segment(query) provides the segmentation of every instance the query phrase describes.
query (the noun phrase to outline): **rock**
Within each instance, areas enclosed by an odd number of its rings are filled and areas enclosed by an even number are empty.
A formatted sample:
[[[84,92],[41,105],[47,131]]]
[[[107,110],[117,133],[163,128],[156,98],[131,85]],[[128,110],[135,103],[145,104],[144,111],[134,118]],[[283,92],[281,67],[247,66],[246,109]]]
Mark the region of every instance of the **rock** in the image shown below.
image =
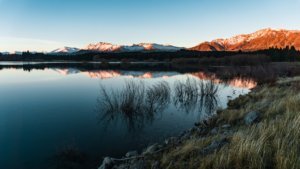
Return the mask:
[[[125,157],[130,158],[130,157],[134,157],[138,156],[138,152],[136,151],[129,151],[131,152],[127,152],[125,156]]]
[[[203,130],[205,130],[197,127],[194,132],[197,132],[195,133],[199,134],[203,133]]]
[[[198,128],[197,135],[204,136],[202,135],[207,135],[210,131],[210,129],[208,128]]]
[[[184,131],[180,133],[179,137],[181,137],[187,133],[187,131]]]
[[[186,132],[185,134],[181,136],[181,140],[186,140],[187,139],[191,136],[190,132]]]
[[[114,160],[113,159],[109,157],[105,157],[101,165],[98,169],[112,169],[114,165]]]
[[[253,111],[251,112],[249,112],[244,118],[244,123],[247,125],[251,125],[258,121],[259,119],[259,115],[261,115],[257,112]]]
[[[189,139],[190,139],[193,134],[197,133],[200,134],[197,132],[201,132],[201,129],[197,128],[199,127],[196,127],[192,128],[181,133],[178,139],[178,142],[183,141]]]
[[[176,137],[173,137],[166,139],[165,142],[166,145],[175,144],[177,142],[177,138]]]
[[[160,165],[158,161],[156,161],[152,164],[151,169],[160,169],[159,165],[160,167]]]
[[[159,149],[161,146],[157,144],[156,144],[149,146],[143,153],[143,155],[153,154],[154,153],[159,150]]]
[[[140,161],[137,161],[130,165],[129,169],[144,169],[145,168],[145,164],[143,160],[138,160]]]
[[[129,165],[127,164],[121,164],[118,166],[114,166],[113,169],[128,169],[129,167]]]
[[[217,128],[213,128],[210,132],[210,134],[214,135],[218,134],[218,129]]]
[[[200,130],[199,129],[198,127],[193,127],[190,131],[192,133],[194,133]]]
[[[228,130],[224,132],[223,135],[225,137],[229,137],[233,135],[235,133],[231,130]]]
[[[158,147],[158,149],[163,149],[164,147],[164,146],[159,144]]]
[[[230,124],[226,124],[221,127],[224,129],[226,129],[231,127],[231,125]]]
[[[206,155],[214,152],[220,149],[225,145],[229,143],[228,142],[227,138],[223,138],[220,140],[215,140],[208,146],[203,149],[202,149],[200,153],[203,155]]]
[[[189,139],[191,135],[190,132],[187,132],[179,138],[181,139],[179,140],[183,141]]]

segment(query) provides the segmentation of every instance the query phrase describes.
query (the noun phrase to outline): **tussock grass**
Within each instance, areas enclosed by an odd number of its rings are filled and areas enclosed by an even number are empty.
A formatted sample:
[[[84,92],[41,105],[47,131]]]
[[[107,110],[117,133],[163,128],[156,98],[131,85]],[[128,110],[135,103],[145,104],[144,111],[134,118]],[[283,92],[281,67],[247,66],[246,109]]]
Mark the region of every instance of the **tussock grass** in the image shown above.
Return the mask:
[[[233,169],[247,168],[248,169],[267,169],[271,168],[278,169],[293,169],[300,168],[300,94],[299,90],[300,78],[288,79],[281,80],[275,84],[262,86],[259,87],[249,94],[230,102],[228,109],[219,112],[218,115],[211,125],[214,126],[220,126],[224,124],[231,124],[232,135],[228,136],[230,141],[218,151],[204,156],[199,155],[199,151],[204,147],[208,145],[217,137],[221,136],[221,133],[214,136],[208,135],[198,139],[188,140],[183,143],[172,150],[166,152],[162,155],[161,162],[163,168],[198,168],[202,169],[210,168]],[[255,111],[260,113],[261,117],[259,122],[251,126],[244,125],[243,119],[248,112]]]

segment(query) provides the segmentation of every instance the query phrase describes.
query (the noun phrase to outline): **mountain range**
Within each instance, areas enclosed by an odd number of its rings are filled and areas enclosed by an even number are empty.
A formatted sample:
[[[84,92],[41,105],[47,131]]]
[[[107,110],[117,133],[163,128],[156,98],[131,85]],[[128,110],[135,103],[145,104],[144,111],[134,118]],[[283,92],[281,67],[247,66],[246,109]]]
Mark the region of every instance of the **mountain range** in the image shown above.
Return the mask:
[[[278,48],[282,48],[294,46],[298,50],[300,50],[300,30],[287,30],[281,29],[277,30],[268,28],[269,29],[263,29],[250,34],[245,34],[239,35],[226,39],[217,39],[210,42],[204,42],[194,47],[190,48],[190,50],[203,51],[240,51],[238,50],[245,51],[254,51],[268,49],[272,47]]]
[[[57,49],[49,53],[52,54],[70,54],[75,53],[81,51],[103,52],[142,52],[153,51],[160,52],[158,51],[171,52],[175,52],[180,50],[184,48],[168,45],[164,45],[152,43],[144,43],[129,45],[117,45],[109,43],[101,42],[94,44],[90,44],[86,47],[81,49],[77,48],[69,47],[65,47]]]
[[[107,52],[105,53],[114,52],[147,52],[151,51],[158,52],[175,52],[184,49],[186,50],[203,51],[254,51],[268,49],[272,47],[279,48],[284,48],[287,46],[294,46],[298,50],[300,50],[300,30],[271,29],[269,27],[268,29],[264,29],[248,34],[243,34],[235,36],[230,38],[224,39],[219,39],[213,40],[209,42],[204,42],[194,47],[190,48],[186,48],[178,47],[170,45],[165,45],[153,43],[144,43],[129,45],[117,45],[109,43],[101,42],[94,44],[88,44],[85,48],[65,47],[54,50],[47,54],[75,54],[78,52]],[[18,54],[22,52],[14,52]],[[7,54],[6,52],[2,54]]]

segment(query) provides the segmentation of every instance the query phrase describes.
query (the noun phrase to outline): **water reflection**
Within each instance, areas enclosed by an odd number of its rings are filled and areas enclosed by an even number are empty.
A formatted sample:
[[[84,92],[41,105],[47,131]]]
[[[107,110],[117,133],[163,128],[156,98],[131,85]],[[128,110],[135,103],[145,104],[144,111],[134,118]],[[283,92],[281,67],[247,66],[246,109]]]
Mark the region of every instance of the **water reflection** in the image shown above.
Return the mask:
[[[132,71],[123,71],[109,70],[87,71],[80,71],[76,69],[72,69],[68,68],[70,69],[52,69],[59,73],[63,75],[82,73],[86,75],[91,78],[106,79],[114,78],[123,76],[124,77],[133,78],[137,77],[138,78],[144,79],[155,78],[171,78],[181,73],[175,72],[154,72]],[[228,85],[236,87],[243,88],[251,89],[257,86],[257,83],[253,78],[240,76],[240,77],[236,76],[236,77],[222,79],[218,78],[215,73],[201,72],[195,72],[191,73],[185,73],[200,80],[206,80],[214,82],[215,84],[219,84],[223,83]]]
[[[199,114],[199,119],[204,119],[204,117],[208,117],[212,115],[213,115],[217,108],[218,104],[218,99],[219,101],[218,94],[219,89],[218,85],[213,82],[213,80],[205,81],[197,79],[187,78],[185,82],[179,81],[178,80],[175,84],[174,91],[174,104],[179,110],[184,111],[187,113],[194,112],[195,112],[195,109]]]
[[[223,83],[227,85],[242,88],[252,89],[255,88],[257,86],[257,82],[252,78],[249,77],[237,76],[230,78],[226,78],[222,80],[221,79],[217,77],[215,73],[195,72],[193,73],[188,73],[194,77],[204,80],[208,80],[212,81],[217,84]]]
[[[221,74],[216,72],[204,71],[193,72],[187,71],[179,72],[174,69],[161,69],[163,70],[157,69],[151,71],[151,69],[144,71],[136,71],[136,68],[132,71],[124,69],[119,70],[118,68],[112,69],[106,69],[98,68],[99,64],[75,64],[71,67],[69,67],[73,65],[66,65],[62,63],[50,64],[51,65],[38,63],[26,64],[6,63],[0,64],[0,69],[22,69],[29,72],[32,70],[52,70],[62,75],[83,74],[91,78],[103,79],[107,79],[119,77],[138,78],[144,79],[159,78],[171,78],[180,74],[184,73],[200,79],[203,80],[214,80],[215,83],[225,83],[231,86],[235,87],[251,89],[257,86],[257,78],[258,74],[254,74],[254,77],[252,72],[248,73],[243,72],[231,74],[226,72],[225,70],[232,68],[230,67],[226,68]],[[249,70],[258,69],[254,67]]]
[[[220,107],[225,109],[229,98],[233,99],[241,95],[247,94],[256,82],[239,78],[228,80],[228,85],[223,84],[224,80],[218,80],[216,75],[214,79],[206,73],[195,73],[185,72],[181,73],[172,69],[159,70],[137,69],[112,69],[102,70],[92,65],[80,67],[58,65],[54,67],[35,65],[35,70],[24,65],[20,68],[10,67],[0,70],[0,124],[4,125],[0,130],[2,157],[0,154],[0,164],[5,168],[48,168],[41,165],[55,154],[60,167],[67,168],[75,161],[79,166],[92,164],[90,160],[86,161],[84,154],[98,162],[99,158],[110,155],[116,157],[122,156],[129,150],[141,150],[148,145],[157,142],[162,142],[166,138],[177,135],[183,131],[191,128],[195,122],[211,116]],[[61,146],[71,144],[76,145],[75,149],[71,147],[60,151]],[[95,106],[99,118],[95,120]],[[23,70],[32,70],[30,73]],[[95,168],[95,166],[82,168]]]
[[[107,88],[100,84],[100,92],[97,101],[97,111],[100,123],[104,123],[107,127],[112,124],[117,124],[118,122],[125,123],[129,131],[133,131],[137,129],[142,129],[146,124],[150,124],[164,113],[166,108],[174,107],[179,111],[188,113],[197,112],[199,119],[205,119],[214,114],[218,107],[219,100],[218,95],[219,87],[212,81],[204,81],[193,78],[187,78],[186,81],[176,81],[171,89],[169,82],[161,81],[151,85],[146,86],[141,80],[135,81],[134,80],[126,81],[124,86],[120,89]]]
[[[156,113],[161,112],[170,104],[171,96],[171,91],[170,87],[168,83],[164,81],[163,81],[148,87],[146,94],[146,98],[147,112]]]
[[[182,111],[186,112],[187,113],[194,111],[196,107],[198,99],[198,87],[197,83],[195,79],[187,78],[188,79],[184,82],[180,81],[176,81],[174,84],[174,95],[173,100],[175,107],[176,107]]]
[[[199,100],[199,116],[198,118],[203,120],[208,118],[215,114],[217,110],[218,108],[219,110],[219,104],[218,104],[220,100],[219,100],[218,96],[212,95],[201,95],[200,99]]]
[[[121,120],[126,123],[127,126],[130,131],[141,128],[148,122],[151,123],[154,119],[156,114],[162,111],[169,105],[170,101],[170,88],[168,82],[160,82],[151,86],[146,88],[144,83],[141,81],[126,81],[124,86],[121,90],[109,89],[106,88],[102,85],[100,85],[100,95],[97,100],[97,110],[99,113],[99,118],[100,122],[104,122],[107,126],[110,124]]]

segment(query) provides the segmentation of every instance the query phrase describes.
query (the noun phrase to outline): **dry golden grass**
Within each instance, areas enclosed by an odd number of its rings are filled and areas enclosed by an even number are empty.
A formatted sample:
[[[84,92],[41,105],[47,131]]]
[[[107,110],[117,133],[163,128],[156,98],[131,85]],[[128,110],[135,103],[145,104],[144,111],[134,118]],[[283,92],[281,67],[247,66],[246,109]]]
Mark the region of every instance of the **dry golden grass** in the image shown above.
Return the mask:
[[[282,80],[272,86],[262,86],[246,96],[242,96],[229,104],[229,108],[220,112],[214,124],[218,126],[227,123],[231,123],[234,133],[230,138],[230,143],[223,147],[217,152],[203,156],[199,155],[199,151],[204,147],[210,144],[217,136],[207,136],[201,139],[195,140],[189,140],[173,150],[166,152],[162,155],[161,162],[163,168],[196,168],[202,169],[210,168],[233,169],[247,168],[248,169],[266,169],[270,168],[281,169],[295,169],[300,168],[300,87],[299,89],[300,78],[292,78],[294,79]],[[256,111],[261,113],[261,118],[260,122],[251,126],[246,126],[243,122],[243,117],[250,111]]]

